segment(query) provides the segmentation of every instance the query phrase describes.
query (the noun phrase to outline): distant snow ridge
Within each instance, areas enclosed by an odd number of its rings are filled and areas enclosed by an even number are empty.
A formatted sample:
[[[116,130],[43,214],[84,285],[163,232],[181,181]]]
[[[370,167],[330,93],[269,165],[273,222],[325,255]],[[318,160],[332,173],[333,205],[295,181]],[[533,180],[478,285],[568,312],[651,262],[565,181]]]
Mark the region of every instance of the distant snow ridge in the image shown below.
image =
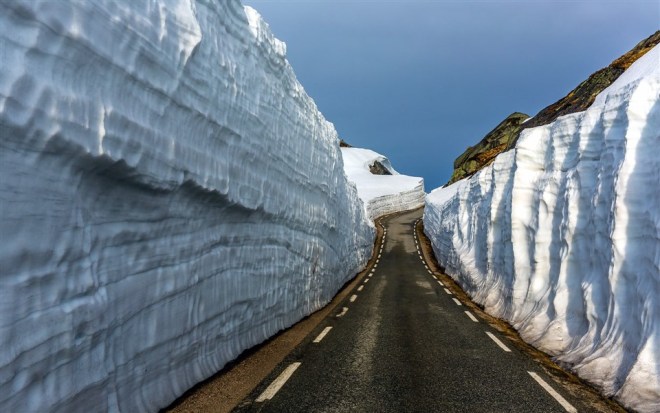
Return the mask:
[[[340,287],[364,266],[373,248],[374,231],[366,217],[354,186],[346,181],[335,128],[326,121],[296,79],[279,42],[253,9],[244,9],[239,1],[149,0],[85,0],[51,1],[16,0],[0,2],[0,134],[0,234],[0,412],[157,411],[196,383],[221,369],[229,360],[327,303]]]
[[[469,179],[428,194],[424,219],[425,227],[441,264],[490,313],[509,320],[525,340],[572,366],[579,375],[598,386],[630,408],[643,412],[660,412],[660,187],[660,45],[656,47],[636,62],[584,112],[562,117],[550,125],[530,129],[524,132],[515,150],[500,155],[493,164]]]
[[[373,220],[380,216],[402,211],[423,207],[425,196],[423,178],[401,175],[392,168],[389,159],[371,150],[351,147],[352,148],[341,148],[347,178],[356,185],[359,197],[363,200],[367,215]],[[380,162],[392,175],[375,175],[370,172],[370,167],[376,161]]]

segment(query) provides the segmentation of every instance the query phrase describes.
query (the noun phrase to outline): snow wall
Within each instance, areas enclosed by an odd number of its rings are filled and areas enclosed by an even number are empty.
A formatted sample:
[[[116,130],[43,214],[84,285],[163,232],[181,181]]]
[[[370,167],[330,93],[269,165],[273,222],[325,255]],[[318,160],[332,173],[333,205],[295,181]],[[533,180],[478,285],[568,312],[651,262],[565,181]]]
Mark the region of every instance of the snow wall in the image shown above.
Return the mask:
[[[407,210],[415,209],[423,206],[425,201],[424,183],[423,178],[403,175],[399,174],[392,166],[389,159],[378,153],[368,149],[349,147],[351,148],[341,148],[344,164],[344,168],[348,179],[356,185],[359,196],[364,203],[366,214],[373,220],[381,216]],[[376,175],[371,173],[370,168],[377,161],[392,175]]]
[[[490,313],[509,321],[526,341],[556,357],[586,379],[631,408],[644,412],[660,412],[660,63],[660,48],[657,46],[636,62],[612,85],[601,93],[587,111],[558,118],[554,123],[524,131],[515,149],[499,156],[494,163],[471,178],[428,194],[424,219],[425,227],[439,261],[470,295]]]
[[[274,38],[254,10],[244,7],[237,1],[154,0],[147,2],[124,0],[15,1],[0,2],[0,234],[0,412],[156,411],[254,345],[325,305],[343,284],[363,268],[372,251],[374,234],[353,185],[346,180],[336,131],[302,89],[285,57],[285,45]]]

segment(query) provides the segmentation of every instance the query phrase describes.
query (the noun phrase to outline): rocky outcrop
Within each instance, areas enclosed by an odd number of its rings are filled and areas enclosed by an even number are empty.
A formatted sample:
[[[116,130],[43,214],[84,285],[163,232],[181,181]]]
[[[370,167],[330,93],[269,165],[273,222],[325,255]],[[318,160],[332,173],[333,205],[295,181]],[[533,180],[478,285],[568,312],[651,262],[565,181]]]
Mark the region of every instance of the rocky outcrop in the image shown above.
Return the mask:
[[[530,128],[548,124],[556,120],[558,117],[586,110],[594,101],[597,95],[612,84],[628,67],[660,42],[660,30],[639,43],[631,50],[614,61],[607,67],[600,70],[594,73],[586,80],[581,83],[567,95],[563,98],[542,110],[525,124],[523,128]]]
[[[609,66],[596,72],[561,99],[543,109],[531,119],[524,121],[527,116],[517,112],[509,116],[492,131],[487,134],[477,145],[470,147],[454,161],[454,171],[450,180],[445,186],[472,175],[491,163],[497,155],[514,147],[522,130],[544,125],[554,122],[558,117],[583,111],[592,105],[596,96],[612,84],[626,69],[660,42],[660,30],[639,43],[631,50],[612,62]]]
[[[510,115],[495,128],[486,135],[477,145],[470,147],[454,161],[454,171],[448,185],[464,178],[472,175],[486,166],[492,163],[497,155],[512,148],[517,140],[525,120],[529,119],[529,115],[517,112]]]
[[[369,170],[371,174],[376,175],[392,175],[391,171],[380,162],[378,160],[374,160],[372,164],[369,165]]]

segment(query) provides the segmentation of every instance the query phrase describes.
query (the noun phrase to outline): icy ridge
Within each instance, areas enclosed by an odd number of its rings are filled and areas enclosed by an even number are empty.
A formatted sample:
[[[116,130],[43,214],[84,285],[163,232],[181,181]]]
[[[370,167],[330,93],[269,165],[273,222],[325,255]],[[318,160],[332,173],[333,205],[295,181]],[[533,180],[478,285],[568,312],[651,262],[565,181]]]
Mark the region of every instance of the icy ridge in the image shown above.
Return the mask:
[[[284,44],[275,39],[257,13],[234,0],[211,2],[188,0],[121,1],[115,0],[71,0],[66,2],[0,1],[0,40],[3,69],[0,73],[0,232],[4,238],[0,253],[0,410],[28,412],[156,411],[247,349],[326,304],[339,288],[364,266],[372,251],[374,235],[354,186],[346,180],[336,132],[305,93],[286,60]]]
[[[399,174],[392,166],[390,160],[377,152],[368,149],[349,147],[351,148],[341,148],[345,172],[349,181],[355,184],[359,196],[363,202],[367,216],[372,220],[385,215],[421,207],[424,205],[425,195],[423,178],[404,175]],[[370,172],[370,166],[377,161],[392,175],[375,175]]]
[[[553,123],[524,131],[515,149],[499,156],[494,163],[471,178],[432,192],[427,196],[424,223],[438,260],[472,297],[494,315],[508,320],[528,342],[549,353],[626,406],[641,412],[660,412],[660,190],[660,161],[658,155],[660,140],[660,48],[656,46],[636,62],[612,85],[598,96],[594,104],[586,111],[562,117]]]

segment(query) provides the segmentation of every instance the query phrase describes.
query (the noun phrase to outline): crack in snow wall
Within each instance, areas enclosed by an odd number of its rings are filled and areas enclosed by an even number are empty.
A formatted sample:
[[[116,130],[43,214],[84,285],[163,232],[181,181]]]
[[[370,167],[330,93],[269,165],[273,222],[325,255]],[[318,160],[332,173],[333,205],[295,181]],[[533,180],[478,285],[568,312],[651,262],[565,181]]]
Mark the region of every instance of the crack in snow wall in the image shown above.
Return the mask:
[[[285,58],[285,45],[274,38],[256,12],[235,1],[166,0],[145,2],[108,0],[34,1],[0,2],[0,135],[0,232],[3,236],[0,265],[0,411],[29,412],[156,411],[248,349],[325,305],[345,282],[363,268],[373,248],[374,234],[354,187],[345,178],[337,134],[304,91]]]
[[[467,292],[491,314],[508,320],[528,342],[556,357],[609,396],[614,396],[628,407],[643,412],[660,412],[660,191],[658,185],[660,181],[660,48],[656,46],[623,74],[612,86],[601,93],[587,111],[562,117],[550,124],[525,131],[515,149],[499,156],[494,163],[470,178],[428,194],[424,218],[425,228],[439,261]]]

